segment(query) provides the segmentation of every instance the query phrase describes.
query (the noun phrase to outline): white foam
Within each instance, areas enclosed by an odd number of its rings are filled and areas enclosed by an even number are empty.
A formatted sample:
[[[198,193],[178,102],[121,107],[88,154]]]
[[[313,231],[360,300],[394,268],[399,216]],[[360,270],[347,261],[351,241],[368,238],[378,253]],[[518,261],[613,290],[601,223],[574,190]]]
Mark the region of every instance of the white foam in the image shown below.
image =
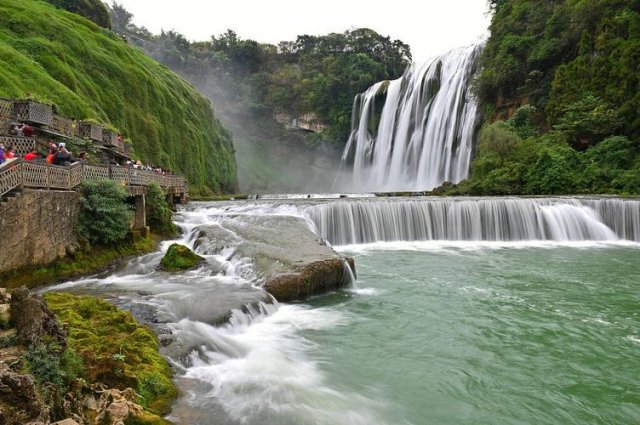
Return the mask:
[[[324,308],[313,309],[300,305],[283,305],[271,315],[255,317],[252,321],[216,328],[202,323],[195,323],[185,320],[171,326],[179,335],[199,333],[201,337],[194,337],[207,342],[209,347],[203,353],[194,352],[189,359],[191,364],[186,370],[184,377],[210,384],[210,389],[205,396],[220,403],[231,418],[242,423],[286,423],[341,424],[345,423],[366,425],[391,423],[380,419],[384,401],[371,399],[359,394],[344,392],[332,387],[324,374],[318,367],[318,361],[310,357],[310,353],[318,350],[313,343],[303,337],[300,332],[319,331],[349,324],[349,317],[335,310]]]
[[[569,248],[585,249],[618,247],[633,248],[640,248],[640,243],[625,240],[609,241],[545,241],[539,240],[517,241],[462,241],[436,240],[434,241],[397,241],[335,246],[333,248],[339,252],[346,254],[359,255],[374,251],[414,251],[437,252],[455,253],[455,251],[465,251],[509,249],[519,249],[540,248],[544,249]]]

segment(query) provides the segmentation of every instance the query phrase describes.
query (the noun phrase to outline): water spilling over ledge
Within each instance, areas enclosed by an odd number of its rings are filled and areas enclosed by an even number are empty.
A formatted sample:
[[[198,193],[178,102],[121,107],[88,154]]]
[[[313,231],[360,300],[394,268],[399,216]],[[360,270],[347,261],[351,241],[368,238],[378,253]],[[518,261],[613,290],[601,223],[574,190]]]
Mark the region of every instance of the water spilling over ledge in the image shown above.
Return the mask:
[[[343,245],[395,241],[605,241],[611,242],[621,240],[640,241],[640,201],[614,198],[436,198],[355,200],[347,202],[327,202],[308,208],[306,212],[315,225],[318,235],[328,240],[334,245]]]
[[[458,183],[468,176],[478,112],[477,104],[471,93],[471,81],[476,68],[476,60],[483,46],[472,46],[455,50],[422,65],[414,64],[409,67],[403,77],[397,80],[378,83],[355,99],[352,115],[352,133],[343,154],[343,161],[353,162],[352,182],[346,188],[355,191],[381,191],[430,190],[446,181]]]

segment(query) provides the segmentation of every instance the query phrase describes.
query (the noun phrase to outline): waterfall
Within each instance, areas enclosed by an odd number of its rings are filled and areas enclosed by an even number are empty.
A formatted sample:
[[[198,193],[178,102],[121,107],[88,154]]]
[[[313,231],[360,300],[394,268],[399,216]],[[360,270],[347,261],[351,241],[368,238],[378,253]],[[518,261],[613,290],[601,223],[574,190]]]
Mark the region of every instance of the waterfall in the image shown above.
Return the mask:
[[[353,176],[349,190],[360,191],[382,191],[429,190],[447,181],[456,183],[467,178],[472,151],[478,106],[471,93],[470,85],[481,46],[471,46],[454,50],[420,66],[412,64],[401,79],[377,83],[355,99],[352,118],[352,132],[343,154],[343,162],[353,157]],[[376,110],[377,103],[386,95],[381,112]]]
[[[342,245],[390,241],[416,241],[439,240],[462,241],[610,241],[623,240],[640,241],[640,201],[608,198],[597,199],[575,198],[441,198],[398,199],[386,199],[335,201],[311,206],[306,211],[318,234],[334,245]]]

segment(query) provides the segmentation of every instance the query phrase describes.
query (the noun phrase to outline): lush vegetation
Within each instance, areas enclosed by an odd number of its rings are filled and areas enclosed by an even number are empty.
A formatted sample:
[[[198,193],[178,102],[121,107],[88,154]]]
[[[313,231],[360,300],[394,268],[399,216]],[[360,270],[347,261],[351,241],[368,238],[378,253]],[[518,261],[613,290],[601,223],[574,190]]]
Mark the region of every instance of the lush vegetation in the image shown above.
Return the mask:
[[[137,157],[143,161],[170,169],[187,176],[193,190],[207,194],[234,190],[236,171],[233,147],[230,136],[213,114],[210,102],[183,80],[111,32],[78,15],[57,8],[45,2],[36,0],[5,0],[0,3],[0,97],[23,97],[27,94],[52,102],[59,113],[80,119],[91,118],[110,124],[122,131],[124,137],[132,140]]]
[[[78,218],[77,230],[79,235],[87,240],[93,245],[111,245],[123,240],[129,230],[132,217],[132,212],[126,202],[127,194],[125,189],[112,180],[89,180],[82,183],[82,193],[80,214]]]
[[[495,0],[490,2],[494,12],[490,36],[481,60],[482,71],[477,80],[477,91],[488,121],[481,130],[471,179],[449,192],[484,194],[549,194],[596,193],[639,194],[640,189],[640,7],[635,0],[595,0],[591,1],[561,0],[542,2],[530,0]]]
[[[285,113],[294,116],[305,113],[315,113],[329,128],[322,135],[324,139],[342,143],[346,142],[350,126],[351,110],[354,97],[376,82],[401,76],[411,58],[409,46],[365,28],[319,36],[301,35],[294,41],[284,41],[275,46],[241,38],[231,30],[208,41],[191,43],[180,34],[173,32],[152,35],[144,28],[137,27],[131,23],[132,15],[116,3],[111,10],[114,31],[124,34],[130,42],[141,47],[150,55],[185,77],[215,101],[218,109],[230,113],[238,113],[244,116],[270,120],[274,113]]]
[[[166,195],[162,188],[154,182],[147,187],[147,193],[145,197],[146,201],[146,216],[147,222],[152,231],[156,234],[168,237],[174,236],[178,230],[172,220],[173,214],[166,200]]]
[[[150,328],[138,324],[130,313],[122,311],[107,302],[95,298],[75,296],[67,293],[50,293],[45,296],[47,304],[69,331],[67,342],[70,350],[77,355],[62,361],[63,370],[52,368],[55,372],[47,372],[45,366],[51,363],[50,356],[45,353],[34,352],[30,357],[36,360],[29,363],[37,367],[41,375],[63,382],[64,377],[73,374],[85,377],[88,382],[101,382],[112,388],[124,389],[128,387],[133,388],[141,396],[140,404],[154,413],[160,415],[167,413],[177,393],[171,380],[172,376],[171,368],[165,359],[160,355],[158,339]]]

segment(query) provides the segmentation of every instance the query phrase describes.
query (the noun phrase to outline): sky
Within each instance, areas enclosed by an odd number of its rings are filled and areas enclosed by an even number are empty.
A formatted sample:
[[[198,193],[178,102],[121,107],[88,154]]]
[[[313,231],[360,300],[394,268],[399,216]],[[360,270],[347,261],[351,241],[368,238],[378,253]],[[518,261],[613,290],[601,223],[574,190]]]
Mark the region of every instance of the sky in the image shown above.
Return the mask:
[[[479,41],[486,35],[490,17],[486,0],[327,0],[317,2],[294,0],[116,0],[134,15],[134,24],[144,26],[153,33],[158,33],[162,30],[175,30],[193,41],[202,41],[231,29],[244,39],[252,39],[262,43],[276,44],[280,41],[291,40],[302,34],[319,35],[365,27],[370,28],[385,36],[401,40],[410,45],[414,60],[421,61],[434,57],[456,47],[465,46]]]

